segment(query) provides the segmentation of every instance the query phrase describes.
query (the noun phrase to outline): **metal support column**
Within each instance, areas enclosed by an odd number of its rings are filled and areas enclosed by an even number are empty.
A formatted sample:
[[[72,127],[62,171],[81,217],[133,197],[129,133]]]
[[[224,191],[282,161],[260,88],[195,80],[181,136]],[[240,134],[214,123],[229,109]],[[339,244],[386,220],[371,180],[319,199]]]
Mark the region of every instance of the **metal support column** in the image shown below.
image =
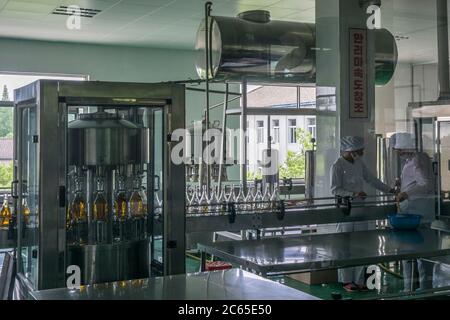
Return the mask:
[[[205,85],[206,91],[205,98],[206,96],[205,117],[205,130],[208,136],[207,137],[209,140],[209,124],[210,120],[209,113],[209,106],[210,102],[209,95],[209,88],[210,66],[210,52],[211,50],[209,40],[210,40],[209,29],[210,15],[212,3],[207,1],[205,4],[205,52],[206,72]],[[206,188],[209,195],[210,189],[210,168],[209,161],[205,162],[205,159],[201,159],[206,168]],[[202,182],[202,177],[200,179]]]
[[[229,85],[227,82],[226,84],[224,100],[223,116],[222,121],[222,129],[221,150],[219,168],[219,175],[218,184],[219,192],[220,192],[222,184],[222,173],[224,165],[224,162],[226,158],[226,144],[227,122],[227,113],[228,107],[229,89]]]
[[[240,135],[241,145],[240,152],[241,164],[240,177],[243,185],[243,189],[244,193],[247,193],[247,142],[246,138],[247,124],[247,80],[244,76],[242,79],[241,92],[242,90],[242,105],[241,110],[242,108],[240,127],[241,130]]]

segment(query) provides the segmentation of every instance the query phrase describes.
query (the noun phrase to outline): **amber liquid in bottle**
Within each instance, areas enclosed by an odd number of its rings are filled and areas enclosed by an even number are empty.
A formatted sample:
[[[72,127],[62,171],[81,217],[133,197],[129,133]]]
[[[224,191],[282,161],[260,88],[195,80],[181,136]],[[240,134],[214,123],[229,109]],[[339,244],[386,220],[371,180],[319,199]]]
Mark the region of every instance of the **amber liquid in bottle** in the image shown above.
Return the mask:
[[[143,199],[140,193],[140,178],[136,177],[134,181],[134,186],[132,194],[129,201],[129,211],[132,218],[140,218],[144,216],[144,204]]]
[[[128,216],[127,211],[127,200],[125,195],[124,192],[119,192],[116,197],[114,204],[115,214],[115,218],[120,221],[122,221],[126,220]]]
[[[6,194],[3,203],[2,208],[0,212],[1,223],[1,227],[8,227],[10,222],[10,220],[12,217],[11,211],[8,204],[8,200]]]
[[[78,191],[72,203],[71,208],[71,218],[76,222],[84,222],[87,220],[86,203],[81,193],[79,192]]]
[[[30,216],[30,210],[28,206],[27,201],[26,199],[23,199],[22,206],[22,211],[24,224],[27,225],[29,224]]]
[[[131,216],[135,218],[143,217],[144,213],[144,209],[143,202],[141,195],[140,195],[138,190],[135,189],[133,192],[129,201],[130,211]]]
[[[98,192],[93,205],[93,214],[94,220],[98,221],[102,221],[106,222],[107,221],[108,209],[108,205],[106,200],[102,191],[101,191],[99,192]]]

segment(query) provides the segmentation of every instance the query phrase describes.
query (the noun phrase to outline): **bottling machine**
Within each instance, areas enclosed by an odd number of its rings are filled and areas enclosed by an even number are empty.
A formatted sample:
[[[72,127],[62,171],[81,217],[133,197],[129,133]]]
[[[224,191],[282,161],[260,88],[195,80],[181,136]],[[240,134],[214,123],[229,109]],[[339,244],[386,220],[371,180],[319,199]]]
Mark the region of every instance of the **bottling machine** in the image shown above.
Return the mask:
[[[28,218],[17,214],[18,232],[17,258],[18,268],[17,294],[26,296],[27,292],[66,286],[69,266],[79,266],[82,284],[88,284],[148,277],[152,275],[160,275],[184,273],[184,257],[184,166],[170,162],[170,153],[175,144],[170,133],[185,126],[184,107],[184,85],[95,82],[79,82],[40,80],[15,91],[16,140],[15,145],[15,183],[13,192],[16,198],[17,212],[23,212],[24,202],[29,210]],[[26,230],[26,241],[22,234]]]

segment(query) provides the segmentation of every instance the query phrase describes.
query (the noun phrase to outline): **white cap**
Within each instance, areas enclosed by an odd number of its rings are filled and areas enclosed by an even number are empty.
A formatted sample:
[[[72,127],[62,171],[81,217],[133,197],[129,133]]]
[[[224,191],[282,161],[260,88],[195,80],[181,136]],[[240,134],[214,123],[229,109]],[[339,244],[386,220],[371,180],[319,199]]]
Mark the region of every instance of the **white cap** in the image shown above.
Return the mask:
[[[414,139],[412,134],[408,133],[396,133],[395,136],[395,144],[394,149],[409,150],[415,150],[416,148]]]
[[[351,152],[360,150],[364,149],[364,139],[360,137],[354,136],[348,136],[341,138],[341,151],[346,152]]]

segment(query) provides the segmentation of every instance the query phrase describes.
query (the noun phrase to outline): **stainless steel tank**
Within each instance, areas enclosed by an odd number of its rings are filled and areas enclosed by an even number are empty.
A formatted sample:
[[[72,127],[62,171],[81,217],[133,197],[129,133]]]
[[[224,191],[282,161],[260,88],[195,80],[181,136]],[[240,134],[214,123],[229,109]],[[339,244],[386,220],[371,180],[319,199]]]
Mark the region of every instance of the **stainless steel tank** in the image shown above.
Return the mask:
[[[140,150],[144,150],[141,146],[141,141],[145,136],[146,131],[135,124],[122,118],[118,114],[114,114],[100,111],[94,113],[84,114],[80,114],[78,119],[73,121],[68,124],[68,144],[69,148],[68,152],[69,164],[79,166],[83,165],[90,166],[123,165],[133,163],[140,163],[142,155]]]
[[[315,53],[313,49],[315,45],[315,28],[313,24],[289,22],[285,21],[271,21],[268,11],[251,11],[240,14],[237,18],[215,16],[211,17],[208,25],[211,42],[211,58],[212,64],[209,77],[216,78],[232,78],[238,75],[244,75],[263,78],[271,77],[295,79],[307,82],[314,82],[315,64]],[[205,19],[198,29],[196,45],[197,55],[197,72],[201,78],[206,78],[205,61]]]
[[[78,265],[81,269],[81,281],[84,285],[96,283],[111,282],[120,280],[146,278],[149,278],[149,239],[125,242],[110,244],[75,246],[68,246],[67,255],[67,265]]]
[[[208,27],[210,47],[210,66],[209,77],[219,80],[239,80],[244,76],[253,80],[264,81],[294,82],[312,84],[316,83],[316,45],[315,24],[296,22],[270,20],[270,15],[268,11],[257,10],[244,12],[235,17],[210,16]],[[398,56],[395,38],[388,30],[375,30],[375,57],[376,85],[384,85],[392,78],[397,64]],[[202,79],[206,78],[205,55],[205,19],[200,24],[197,34],[196,45],[197,56],[196,65],[197,73]]]

